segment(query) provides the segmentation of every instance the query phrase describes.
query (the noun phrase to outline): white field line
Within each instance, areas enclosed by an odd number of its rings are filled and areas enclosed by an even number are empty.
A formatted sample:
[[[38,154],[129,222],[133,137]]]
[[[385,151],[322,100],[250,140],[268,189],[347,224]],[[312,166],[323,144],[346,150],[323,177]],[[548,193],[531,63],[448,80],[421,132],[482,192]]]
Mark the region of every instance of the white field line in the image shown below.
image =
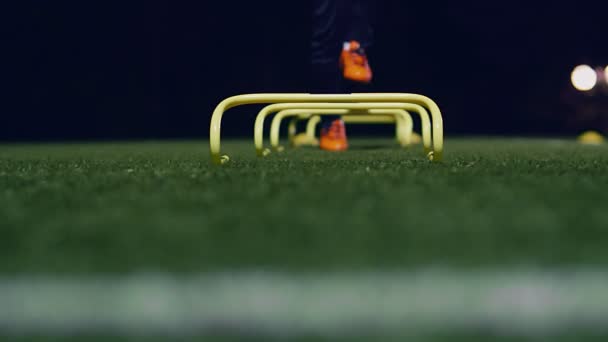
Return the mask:
[[[310,274],[247,272],[208,274],[198,276],[178,277],[167,274],[149,274],[118,277],[94,278],[25,276],[0,278],[0,333],[46,333],[61,334],[77,332],[131,334],[163,334],[178,335],[216,333],[235,333],[285,336],[308,334],[335,336],[382,333],[417,334],[452,332],[485,332],[511,335],[556,334],[577,330],[608,333],[608,271],[598,270],[581,271],[526,271],[474,272],[432,270],[403,272],[375,272]]]

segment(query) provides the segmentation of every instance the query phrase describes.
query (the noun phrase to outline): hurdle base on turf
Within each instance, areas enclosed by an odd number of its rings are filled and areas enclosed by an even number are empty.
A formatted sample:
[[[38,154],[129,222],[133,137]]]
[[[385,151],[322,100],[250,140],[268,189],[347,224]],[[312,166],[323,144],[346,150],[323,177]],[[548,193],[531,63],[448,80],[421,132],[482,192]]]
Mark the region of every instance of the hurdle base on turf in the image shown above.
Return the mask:
[[[291,141],[291,146],[297,148],[297,147],[306,146],[312,146],[314,147],[319,145],[319,141],[316,137],[311,139],[308,135],[307,133],[299,133],[294,136],[292,142]]]

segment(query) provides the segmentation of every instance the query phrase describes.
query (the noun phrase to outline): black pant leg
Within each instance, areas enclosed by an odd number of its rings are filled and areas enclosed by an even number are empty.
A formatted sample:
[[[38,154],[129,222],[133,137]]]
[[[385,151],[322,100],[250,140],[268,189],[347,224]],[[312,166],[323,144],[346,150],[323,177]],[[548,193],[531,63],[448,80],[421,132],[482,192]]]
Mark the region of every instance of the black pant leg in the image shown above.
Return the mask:
[[[341,93],[347,91],[339,66],[339,57],[344,41],[356,40],[360,42],[365,49],[373,45],[373,22],[375,9],[374,0],[312,0],[311,58],[311,81],[310,86],[311,92],[320,93]]]
[[[339,67],[339,58],[344,35],[349,21],[347,16],[343,13],[344,4],[345,0],[312,0],[312,7],[311,58],[310,93],[329,94],[344,93],[344,82],[341,71]],[[322,117],[322,124],[325,126],[341,116],[327,115]]]
[[[373,45],[374,32],[373,27],[373,22],[375,18],[375,1],[371,0],[348,0],[348,8],[349,12],[346,32],[345,39],[347,41],[355,40],[359,42],[363,48],[367,49]]]
[[[348,22],[342,12],[341,14],[344,0],[312,0],[312,7],[311,58],[311,73],[310,77],[311,81],[311,92],[318,93],[340,93],[342,90],[341,74],[339,68],[339,57],[344,33]]]
[[[345,93],[351,88],[345,81],[339,66],[339,57],[344,41],[356,40],[360,42],[365,49],[373,44],[373,33],[372,22],[374,7],[374,0],[312,0],[311,60],[310,93]],[[337,116],[325,116],[323,122],[329,122],[339,117]]]

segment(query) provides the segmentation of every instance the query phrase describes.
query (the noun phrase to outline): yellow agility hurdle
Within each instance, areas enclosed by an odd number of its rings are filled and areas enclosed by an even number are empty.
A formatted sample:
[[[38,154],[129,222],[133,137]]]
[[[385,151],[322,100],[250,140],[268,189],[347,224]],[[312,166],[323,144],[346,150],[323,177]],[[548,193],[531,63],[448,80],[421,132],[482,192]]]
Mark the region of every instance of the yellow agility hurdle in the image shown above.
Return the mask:
[[[210,126],[210,156],[213,163],[222,164],[230,159],[227,155],[221,156],[221,120],[225,112],[231,108],[242,105],[250,104],[271,103],[280,103],[297,102],[301,103],[322,102],[332,103],[339,102],[393,102],[405,104],[410,103],[417,104],[426,107],[430,112],[432,118],[433,150],[428,155],[429,159],[433,161],[441,161],[443,153],[443,120],[440,109],[434,101],[427,97],[422,95],[407,93],[363,93],[341,94],[321,94],[299,93],[261,93],[259,94],[250,94],[238,95],[227,98],[220,102],[216,107],[212,115]]]
[[[398,142],[404,147],[412,144],[413,126],[413,120],[409,112],[402,110],[367,110],[374,112],[369,114],[363,113],[356,115],[341,114],[343,121],[348,124],[395,124],[396,129],[395,136]],[[295,136],[297,136],[297,128],[296,126],[298,121],[308,119],[307,123],[307,127],[305,135],[309,142],[316,140],[315,132],[317,123],[320,123],[321,118],[318,114],[309,117],[305,116],[299,116],[290,120],[288,127],[288,137],[290,142],[294,141]],[[312,134],[308,131],[311,121],[313,122],[312,129]],[[333,113],[328,111],[328,113]]]
[[[402,112],[406,114],[405,121],[394,115],[389,114],[385,115],[378,113],[378,115],[370,114],[350,115],[346,114],[341,116],[342,120],[347,124],[395,124],[396,131],[395,134],[396,139],[402,147],[408,146],[414,142],[413,121],[410,114],[406,111]],[[288,125],[288,140],[292,147],[305,146],[315,146],[319,144],[315,133],[316,127],[320,122],[322,118],[318,115],[309,116],[305,115],[296,117],[291,119]],[[298,134],[297,129],[298,121],[307,120],[305,133]]]
[[[392,102],[386,103],[351,103],[280,103],[268,105],[262,109],[256,117],[254,128],[254,143],[256,147],[256,154],[261,157],[269,153],[269,150],[263,149],[263,139],[264,121],[266,117],[274,112],[289,109],[321,109],[325,110],[330,109],[347,109],[354,110],[381,109],[385,110],[389,109],[393,109],[407,110],[416,112],[420,115],[422,127],[423,145],[425,153],[431,157],[432,146],[431,133],[431,121],[425,108],[417,104],[407,103]]]
[[[289,141],[294,147],[303,146],[318,146],[318,140],[316,136],[316,127],[321,121],[321,117],[317,115],[314,115],[309,118],[305,117],[297,117],[290,120],[288,133]],[[395,116],[387,115],[375,115],[363,114],[361,115],[343,115],[342,118],[346,124],[386,124],[397,123]],[[418,144],[422,142],[422,137],[414,131],[412,125],[412,130],[408,132],[408,141],[403,141],[399,138],[405,134],[396,131],[396,137],[401,146],[406,147],[414,144]],[[297,133],[297,122],[308,119],[304,133]],[[399,130],[399,125],[396,125],[396,130]],[[409,115],[409,119],[411,120],[411,115]]]
[[[276,151],[283,150],[279,145],[280,129],[282,120],[291,116],[297,116],[301,118],[305,118],[314,114],[321,115],[344,115],[345,121],[364,123],[375,122],[392,123],[396,123],[396,134],[398,142],[403,146],[410,145],[413,128],[413,121],[410,115],[407,111],[399,109],[375,109],[361,110],[339,109],[288,109],[283,110],[276,114],[272,121],[271,127],[270,140],[272,149]],[[293,131],[293,126],[290,130],[290,141]],[[373,120],[376,115],[378,120]]]

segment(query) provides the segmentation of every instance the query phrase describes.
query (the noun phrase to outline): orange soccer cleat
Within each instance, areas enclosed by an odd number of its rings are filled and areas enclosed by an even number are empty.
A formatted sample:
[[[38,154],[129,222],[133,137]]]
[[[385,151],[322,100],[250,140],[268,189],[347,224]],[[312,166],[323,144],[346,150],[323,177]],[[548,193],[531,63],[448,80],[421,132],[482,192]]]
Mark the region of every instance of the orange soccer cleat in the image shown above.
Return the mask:
[[[370,83],[372,78],[372,72],[368,62],[368,60],[364,50],[357,41],[351,41],[344,44],[340,59],[340,65],[343,72],[344,78],[355,82],[364,83]]]
[[[340,119],[337,119],[332,121],[331,125],[327,127],[323,127],[321,130],[320,140],[319,145],[322,150],[331,151],[343,151],[348,149],[348,145],[345,128],[344,121]]]

